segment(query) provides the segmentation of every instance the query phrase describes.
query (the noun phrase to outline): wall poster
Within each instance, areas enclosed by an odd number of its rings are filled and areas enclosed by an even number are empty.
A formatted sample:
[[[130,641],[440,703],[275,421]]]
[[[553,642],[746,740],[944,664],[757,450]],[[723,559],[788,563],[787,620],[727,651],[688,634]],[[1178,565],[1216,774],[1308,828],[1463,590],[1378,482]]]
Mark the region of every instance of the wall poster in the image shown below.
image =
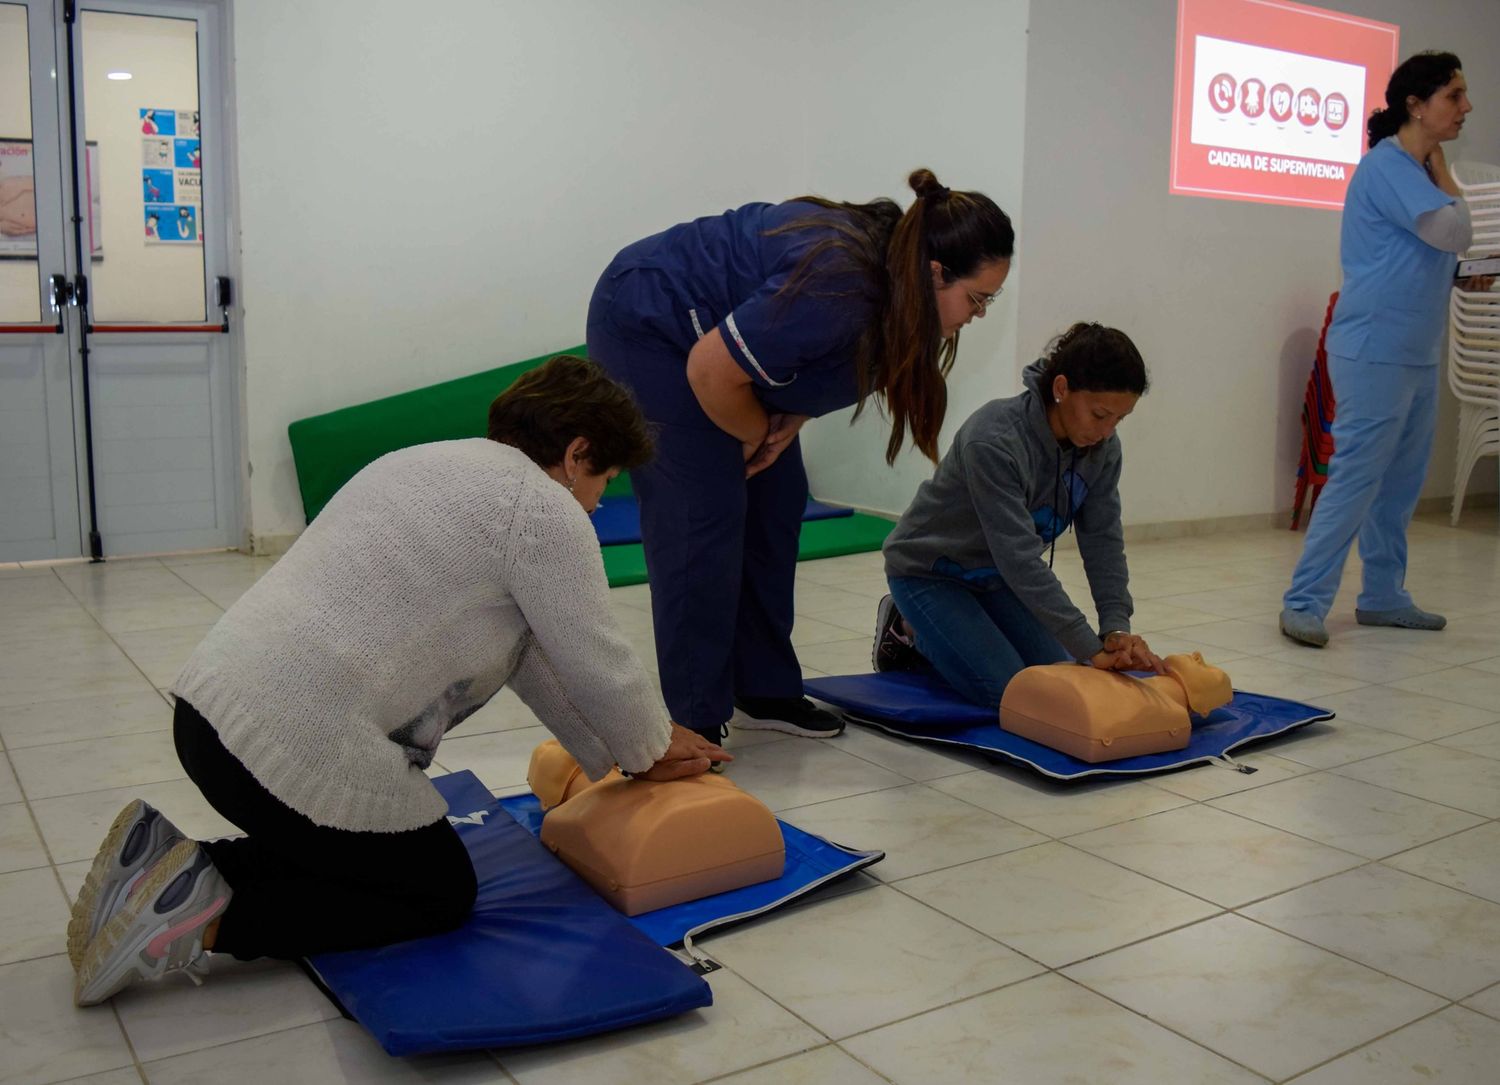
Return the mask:
[[[142,187],[145,240],[147,244],[202,244],[201,202],[201,148],[199,111],[141,107],[139,111],[142,137]]]
[[[0,260],[35,260],[37,256],[37,226],[31,139],[0,138]],[[85,225],[93,262],[103,260],[100,156],[97,142],[91,141],[86,144],[86,174],[83,180],[87,190],[84,194],[89,208]]]

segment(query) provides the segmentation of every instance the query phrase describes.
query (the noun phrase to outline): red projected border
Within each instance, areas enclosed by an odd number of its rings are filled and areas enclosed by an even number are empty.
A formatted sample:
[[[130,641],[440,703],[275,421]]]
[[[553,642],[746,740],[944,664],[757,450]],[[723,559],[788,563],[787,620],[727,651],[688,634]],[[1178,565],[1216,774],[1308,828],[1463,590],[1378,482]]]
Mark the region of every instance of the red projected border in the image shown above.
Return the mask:
[[[1284,0],[1179,0],[1170,193],[1183,195],[1339,209],[1365,139],[1362,129],[1371,111],[1384,105],[1384,89],[1398,61],[1399,27]],[[1256,56],[1272,57],[1271,50],[1293,70],[1310,71],[1313,75],[1277,77],[1275,64],[1256,64]],[[1354,116],[1359,80],[1348,64],[1364,69],[1362,113]],[[1196,71],[1199,55],[1213,56],[1213,70]],[[1339,74],[1355,83],[1353,88],[1335,86]],[[1336,77],[1320,78],[1318,73],[1332,71]]]

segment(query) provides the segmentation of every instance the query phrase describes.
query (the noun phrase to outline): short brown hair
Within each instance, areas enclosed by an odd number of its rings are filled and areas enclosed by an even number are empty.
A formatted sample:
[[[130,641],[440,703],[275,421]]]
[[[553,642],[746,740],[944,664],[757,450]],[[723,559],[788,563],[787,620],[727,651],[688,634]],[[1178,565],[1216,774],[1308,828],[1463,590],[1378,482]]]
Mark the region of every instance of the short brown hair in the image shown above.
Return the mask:
[[[521,449],[542,468],[552,467],[563,460],[569,442],[583,436],[589,444],[588,460],[594,473],[615,469],[628,470],[650,461],[655,448],[646,422],[630,391],[610,378],[597,364],[577,356],[559,355],[521,377],[491,403],[488,420],[488,438]]]

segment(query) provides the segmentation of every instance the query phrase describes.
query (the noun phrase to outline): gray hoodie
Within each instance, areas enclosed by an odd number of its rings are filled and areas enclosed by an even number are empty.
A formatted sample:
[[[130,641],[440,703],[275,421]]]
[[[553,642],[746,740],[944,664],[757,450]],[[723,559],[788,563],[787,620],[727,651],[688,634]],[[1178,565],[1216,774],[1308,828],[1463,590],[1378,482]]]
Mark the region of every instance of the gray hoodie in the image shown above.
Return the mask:
[[[1068,596],[1047,562],[1046,545],[1073,523],[1102,632],[1127,631],[1134,606],[1129,592],[1118,487],[1122,460],[1117,435],[1085,450],[1057,440],[1048,425],[1041,383],[1042,361],[1025,368],[1021,395],[987,402],[963,423],[932,478],[921,485],[913,501],[883,546],[887,576],[947,577],[961,580],[976,590],[993,590],[1002,580],[1074,658],[1086,659],[1102,649],[1101,639]]]

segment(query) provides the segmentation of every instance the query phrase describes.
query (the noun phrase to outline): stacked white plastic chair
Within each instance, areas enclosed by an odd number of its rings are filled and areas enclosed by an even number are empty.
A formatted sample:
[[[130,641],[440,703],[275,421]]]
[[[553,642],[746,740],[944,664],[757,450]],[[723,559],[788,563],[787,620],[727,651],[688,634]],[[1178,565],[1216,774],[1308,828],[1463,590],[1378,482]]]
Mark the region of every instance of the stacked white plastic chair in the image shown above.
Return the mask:
[[[1471,292],[1455,289],[1451,297],[1447,380],[1460,405],[1455,480],[1451,519],[1457,525],[1470,476],[1480,458],[1500,454],[1500,292]],[[1474,228],[1473,246],[1460,258],[1471,259],[1500,255],[1500,166],[1475,163],[1455,163],[1452,172],[1468,205]]]

